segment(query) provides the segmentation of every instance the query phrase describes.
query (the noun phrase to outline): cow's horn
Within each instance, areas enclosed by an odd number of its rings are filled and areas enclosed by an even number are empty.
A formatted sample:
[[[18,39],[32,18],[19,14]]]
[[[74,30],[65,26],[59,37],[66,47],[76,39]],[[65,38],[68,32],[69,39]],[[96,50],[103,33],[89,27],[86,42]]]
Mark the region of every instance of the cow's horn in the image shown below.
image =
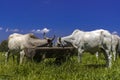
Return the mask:
[[[51,38],[52,42],[54,40],[56,36],[54,35],[52,39]]]
[[[45,31],[43,34],[43,38],[46,39],[47,39]]]

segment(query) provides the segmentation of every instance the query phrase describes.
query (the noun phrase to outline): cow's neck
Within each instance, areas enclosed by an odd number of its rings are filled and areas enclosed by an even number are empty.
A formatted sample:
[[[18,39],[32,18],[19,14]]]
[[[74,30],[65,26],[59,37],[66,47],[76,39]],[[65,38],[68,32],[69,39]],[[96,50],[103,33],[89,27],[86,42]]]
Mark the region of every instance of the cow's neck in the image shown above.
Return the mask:
[[[35,46],[39,46],[44,45],[48,43],[48,41],[44,39],[32,39],[31,38],[30,43]]]

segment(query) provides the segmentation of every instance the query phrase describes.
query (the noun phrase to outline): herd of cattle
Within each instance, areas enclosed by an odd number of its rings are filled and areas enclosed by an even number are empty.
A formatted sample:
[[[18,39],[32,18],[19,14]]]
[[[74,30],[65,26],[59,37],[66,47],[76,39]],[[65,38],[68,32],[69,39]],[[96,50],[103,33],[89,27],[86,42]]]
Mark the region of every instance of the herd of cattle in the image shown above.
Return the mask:
[[[78,62],[81,62],[82,53],[87,52],[89,52],[93,54],[97,53],[101,53],[101,51],[104,55],[106,60],[106,65],[107,67],[111,67],[112,65],[112,55],[115,62],[117,56],[120,51],[120,38],[117,34],[113,34],[111,33],[107,30],[101,29],[90,31],[82,31],[78,29],[77,29],[73,31],[73,33],[68,36],[62,37],[58,37],[56,41],[54,46],[61,47],[67,47],[71,46],[75,48],[78,52]],[[9,56],[12,50],[18,51],[19,53],[19,55],[18,60],[21,65],[23,59],[25,55],[32,56],[32,58],[34,57],[36,52],[33,50],[31,50],[37,47],[53,47],[53,40],[55,39],[55,35],[53,38],[49,38],[44,35],[44,39],[41,39],[37,37],[33,34],[32,33],[26,34],[22,34],[14,33],[10,35],[8,39],[8,47],[9,49],[7,53],[6,51],[6,61],[8,61]],[[17,53],[13,53],[11,54],[15,54]]]

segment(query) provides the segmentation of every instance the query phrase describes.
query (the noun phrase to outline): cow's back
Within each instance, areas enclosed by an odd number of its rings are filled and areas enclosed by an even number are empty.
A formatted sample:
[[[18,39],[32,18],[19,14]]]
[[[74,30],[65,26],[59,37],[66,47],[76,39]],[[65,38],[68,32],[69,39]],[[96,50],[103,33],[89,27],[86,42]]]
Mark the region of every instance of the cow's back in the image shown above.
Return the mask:
[[[25,35],[19,34],[13,33],[15,34],[10,35],[8,41],[8,48],[11,49],[19,49],[24,48],[24,47],[27,43],[28,37]]]

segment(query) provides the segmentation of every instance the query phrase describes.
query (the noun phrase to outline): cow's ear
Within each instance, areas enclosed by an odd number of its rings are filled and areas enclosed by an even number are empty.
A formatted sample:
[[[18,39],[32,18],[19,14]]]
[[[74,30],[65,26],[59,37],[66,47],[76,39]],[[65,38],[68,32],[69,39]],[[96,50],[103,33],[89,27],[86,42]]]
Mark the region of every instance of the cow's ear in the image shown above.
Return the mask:
[[[33,34],[33,33],[31,33],[29,34],[31,38],[40,39]]]
[[[33,34],[31,33],[28,35],[31,37],[33,37]]]

